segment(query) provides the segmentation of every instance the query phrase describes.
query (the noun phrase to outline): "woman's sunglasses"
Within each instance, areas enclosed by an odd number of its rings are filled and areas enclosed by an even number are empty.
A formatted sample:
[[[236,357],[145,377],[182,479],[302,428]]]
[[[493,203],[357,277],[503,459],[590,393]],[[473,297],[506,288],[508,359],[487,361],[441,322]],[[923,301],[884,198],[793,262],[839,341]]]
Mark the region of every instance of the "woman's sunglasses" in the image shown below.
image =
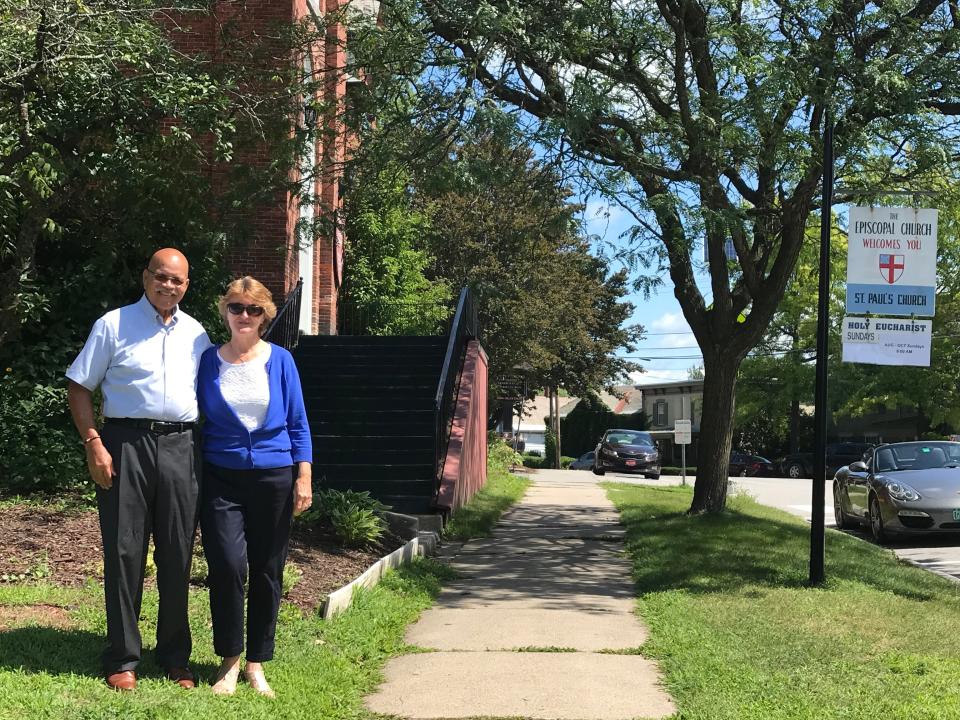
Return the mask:
[[[229,313],[239,316],[245,312],[251,317],[260,317],[264,312],[264,308],[261,306],[253,304],[247,305],[240,303],[228,303],[226,306]]]

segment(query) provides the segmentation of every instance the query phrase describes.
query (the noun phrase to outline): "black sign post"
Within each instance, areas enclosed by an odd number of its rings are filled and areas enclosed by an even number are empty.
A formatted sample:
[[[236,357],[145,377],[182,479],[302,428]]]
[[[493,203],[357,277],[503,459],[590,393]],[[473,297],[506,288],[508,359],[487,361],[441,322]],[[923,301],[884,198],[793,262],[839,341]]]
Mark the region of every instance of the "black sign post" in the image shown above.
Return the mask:
[[[815,440],[814,445],[809,578],[810,585],[821,585],[825,579],[824,559],[825,555],[825,522],[824,515],[826,463],[825,459],[827,420],[827,376],[830,274],[830,251],[834,170],[833,145],[833,121],[831,112],[826,113],[823,140],[823,197],[821,213],[821,225],[816,356],[815,412],[814,419]]]

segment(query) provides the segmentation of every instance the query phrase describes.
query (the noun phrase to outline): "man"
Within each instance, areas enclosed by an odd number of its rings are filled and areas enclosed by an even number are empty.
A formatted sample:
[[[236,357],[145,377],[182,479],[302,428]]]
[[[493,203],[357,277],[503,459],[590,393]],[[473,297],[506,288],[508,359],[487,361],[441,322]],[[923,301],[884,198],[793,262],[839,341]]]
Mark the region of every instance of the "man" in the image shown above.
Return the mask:
[[[136,688],[136,669],[141,657],[141,639],[138,627],[148,543],[153,533],[159,602],[156,655],[168,678],[189,689],[196,685],[188,664],[192,644],[187,611],[189,576],[198,511],[198,485],[195,469],[194,423],[197,419],[196,376],[201,353],[211,344],[201,324],[177,308],[189,285],[189,264],[182,252],[169,248],[156,251],[143,273],[144,296],[138,302],[109,312],[95,322],[84,348],[67,371],[69,408],[84,445],[89,472],[96,486],[104,555],[104,578],[108,646],[102,657],[107,685],[119,691]],[[98,386],[102,390],[104,423],[100,432],[96,428],[92,395]]]

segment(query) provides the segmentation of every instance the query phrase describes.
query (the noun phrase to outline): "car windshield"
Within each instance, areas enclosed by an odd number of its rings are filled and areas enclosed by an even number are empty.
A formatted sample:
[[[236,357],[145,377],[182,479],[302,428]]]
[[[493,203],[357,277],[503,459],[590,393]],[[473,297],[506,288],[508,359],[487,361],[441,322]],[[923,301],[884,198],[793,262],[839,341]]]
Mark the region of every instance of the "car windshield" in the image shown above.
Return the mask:
[[[619,433],[612,433],[607,436],[607,442],[612,445],[641,445],[653,447],[653,441],[650,435],[642,433],[617,432]]]
[[[876,472],[891,472],[919,470],[948,467],[955,468],[960,467],[960,443],[950,442],[914,442],[895,444],[879,448],[876,453]]]

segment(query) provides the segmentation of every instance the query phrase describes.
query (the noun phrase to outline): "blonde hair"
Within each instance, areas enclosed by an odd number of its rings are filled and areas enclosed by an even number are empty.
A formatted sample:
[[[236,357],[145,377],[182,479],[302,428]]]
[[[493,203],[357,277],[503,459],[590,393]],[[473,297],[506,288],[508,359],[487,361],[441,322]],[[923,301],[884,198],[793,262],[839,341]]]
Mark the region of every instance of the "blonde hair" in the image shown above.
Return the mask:
[[[220,315],[225,324],[229,327],[227,320],[227,306],[231,297],[245,295],[251,298],[254,304],[261,306],[264,310],[258,330],[261,337],[266,328],[276,316],[277,310],[272,298],[272,294],[261,282],[250,276],[244,276],[233,281],[228,285],[224,294],[218,301],[218,307]]]

